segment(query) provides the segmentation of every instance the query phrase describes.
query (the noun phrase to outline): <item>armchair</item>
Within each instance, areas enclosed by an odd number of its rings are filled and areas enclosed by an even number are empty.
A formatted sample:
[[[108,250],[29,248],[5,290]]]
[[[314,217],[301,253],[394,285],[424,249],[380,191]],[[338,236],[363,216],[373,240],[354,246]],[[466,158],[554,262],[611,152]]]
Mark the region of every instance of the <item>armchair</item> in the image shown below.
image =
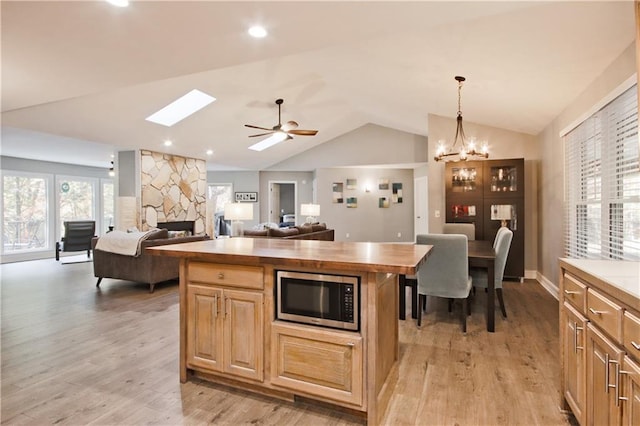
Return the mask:
[[[56,242],[55,249],[55,257],[56,261],[60,261],[60,252],[68,252],[87,251],[87,256],[89,259],[91,252],[91,241],[95,234],[95,221],[84,220],[86,221],[64,221],[64,236],[62,237],[60,242]]]
[[[468,273],[468,240],[466,235],[454,234],[425,234],[417,236],[417,244],[433,245],[433,249],[426,262],[418,271],[417,277],[418,289],[418,315],[417,322],[420,327],[423,307],[426,303],[426,296],[433,296],[452,299],[462,299],[463,304],[462,315],[462,331],[466,333],[466,318],[469,313],[469,306],[468,301],[472,284],[472,280]],[[449,311],[451,311],[451,303],[449,303]]]
[[[513,235],[513,233],[508,227],[502,227],[498,229],[494,242],[494,247],[496,254],[494,274],[495,274],[495,290],[499,303],[503,317],[507,319],[507,315],[504,303],[502,289],[503,285],[504,271]],[[473,283],[474,287],[487,288],[488,284],[487,270],[480,268],[471,268],[470,273],[473,279]]]

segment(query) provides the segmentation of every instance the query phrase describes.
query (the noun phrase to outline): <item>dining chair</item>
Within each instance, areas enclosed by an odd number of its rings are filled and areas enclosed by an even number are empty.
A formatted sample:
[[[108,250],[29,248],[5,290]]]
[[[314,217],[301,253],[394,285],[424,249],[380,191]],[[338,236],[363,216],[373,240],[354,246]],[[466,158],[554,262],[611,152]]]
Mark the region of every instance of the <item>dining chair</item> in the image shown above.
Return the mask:
[[[468,240],[475,240],[475,224],[471,223],[445,223],[443,226],[443,234],[463,234],[467,236]]]
[[[507,318],[506,308],[505,308],[502,289],[503,285],[504,271],[513,235],[513,233],[508,227],[502,227],[497,231],[494,243],[494,248],[496,255],[494,270],[494,279],[495,290],[503,317]],[[486,269],[482,268],[470,268],[470,273],[473,279],[473,287],[487,288],[488,284],[488,278]]]
[[[450,299],[462,299],[462,331],[466,333],[466,318],[470,313],[469,298],[472,285],[472,280],[468,273],[468,239],[466,235],[458,234],[423,234],[416,237],[416,244],[432,245],[433,248],[426,261],[417,272],[418,294],[418,312],[417,325],[421,326],[422,311],[426,304],[426,296],[432,296]],[[449,302],[449,312],[453,305]]]

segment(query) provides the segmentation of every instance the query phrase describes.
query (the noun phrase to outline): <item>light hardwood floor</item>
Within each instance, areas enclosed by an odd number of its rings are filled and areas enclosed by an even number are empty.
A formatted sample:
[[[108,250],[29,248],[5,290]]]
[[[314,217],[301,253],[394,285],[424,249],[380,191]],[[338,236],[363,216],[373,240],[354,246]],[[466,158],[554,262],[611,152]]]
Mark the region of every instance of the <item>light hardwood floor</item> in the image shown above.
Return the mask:
[[[180,384],[178,373],[178,302],[177,283],[162,283],[150,295],[147,285],[107,279],[96,289],[91,262],[61,265],[52,259],[1,265],[1,424],[137,425],[150,423],[171,425],[222,424],[325,425],[362,424],[363,420],[330,408],[302,402],[284,402],[199,381]],[[562,425],[575,423],[573,418],[559,411],[558,309],[556,300],[532,280],[522,284],[505,282],[505,301],[509,316],[507,321],[496,315],[496,333],[486,333],[484,319],[485,293],[478,292],[468,324],[468,334],[462,334],[456,305],[453,314],[447,313],[446,301],[430,300],[422,328],[418,330],[408,311],[406,321],[400,321],[400,377],[385,418],[385,425]]]

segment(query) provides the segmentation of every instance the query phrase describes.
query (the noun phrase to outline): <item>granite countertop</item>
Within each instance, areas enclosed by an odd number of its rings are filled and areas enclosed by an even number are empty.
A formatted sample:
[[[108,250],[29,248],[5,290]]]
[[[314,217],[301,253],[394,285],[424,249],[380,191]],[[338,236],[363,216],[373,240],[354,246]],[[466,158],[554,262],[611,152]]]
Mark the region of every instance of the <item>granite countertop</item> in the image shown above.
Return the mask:
[[[574,259],[562,258],[560,260],[561,264],[573,267],[609,285],[623,291],[640,300],[640,262],[626,261],[600,260]]]

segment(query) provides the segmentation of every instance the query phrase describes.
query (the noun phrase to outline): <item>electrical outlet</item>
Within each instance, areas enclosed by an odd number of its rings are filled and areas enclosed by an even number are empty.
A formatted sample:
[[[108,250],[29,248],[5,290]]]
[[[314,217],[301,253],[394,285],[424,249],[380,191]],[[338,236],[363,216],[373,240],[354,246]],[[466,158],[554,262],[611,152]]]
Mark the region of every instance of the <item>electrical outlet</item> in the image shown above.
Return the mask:
[[[401,238],[402,236],[401,232],[398,232],[397,235],[398,238]]]
[[[350,238],[350,234],[348,233],[346,233],[346,237],[347,239]]]
[[[440,217],[440,210],[435,210],[435,217],[438,218]]]

